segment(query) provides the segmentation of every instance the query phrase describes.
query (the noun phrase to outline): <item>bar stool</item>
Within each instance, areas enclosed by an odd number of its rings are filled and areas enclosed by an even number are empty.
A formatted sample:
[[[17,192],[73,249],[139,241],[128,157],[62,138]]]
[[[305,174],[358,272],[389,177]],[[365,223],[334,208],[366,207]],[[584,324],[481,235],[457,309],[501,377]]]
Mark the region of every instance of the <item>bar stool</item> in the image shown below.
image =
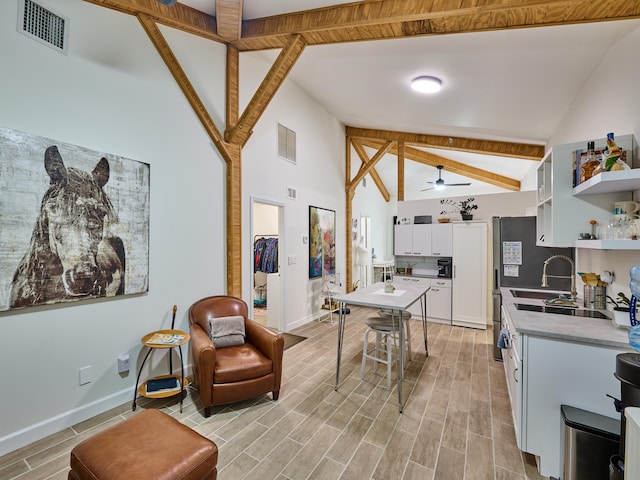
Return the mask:
[[[412,354],[411,347],[411,338],[410,321],[412,316],[411,312],[405,310],[401,312],[401,317],[403,321],[405,328],[405,335],[404,337],[407,350],[407,359],[410,359]],[[399,312],[381,308],[378,312],[379,317],[391,320],[392,318],[397,322],[399,317]]]
[[[369,317],[365,322],[368,328],[366,329],[364,339],[361,373],[360,379],[363,379],[365,371],[367,358],[374,360],[374,373],[379,362],[387,366],[387,389],[391,391],[391,367],[394,360],[397,360],[400,328],[400,323],[396,321],[392,322],[391,318],[373,317]],[[373,348],[369,349],[369,333],[376,333],[376,338]]]

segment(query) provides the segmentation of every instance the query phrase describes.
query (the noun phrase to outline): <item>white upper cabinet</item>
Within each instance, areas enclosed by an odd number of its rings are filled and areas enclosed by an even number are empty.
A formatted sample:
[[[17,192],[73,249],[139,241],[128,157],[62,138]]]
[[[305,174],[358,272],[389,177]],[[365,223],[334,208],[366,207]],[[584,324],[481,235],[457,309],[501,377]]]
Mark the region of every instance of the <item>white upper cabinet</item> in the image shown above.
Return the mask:
[[[540,163],[537,170],[537,245],[557,247],[604,248],[639,248],[639,246],[630,247],[630,240],[609,241],[587,240],[578,241],[581,233],[591,233],[590,221],[594,220],[600,225],[606,225],[613,216],[614,202],[632,199],[631,190],[640,189],[640,174],[635,169],[615,172],[604,172],[573,188],[576,151],[586,150],[587,145],[586,141],[553,146]],[[633,135],[623,135],[614,139],[621,149],[638,154]],[[606,145],[606,138],[595,139],[595,150],[603,150]]]
[[[412,235],[413,251],[412,255],[419,256],[431,256],[431,247],[432,243],[431,236],[431,224],[414,224],[413,226]]]
[[[439,256],[450,257],[452,250],[452,224],[411,224],[409,225],[395,225],[395,241],[394,254],[397,256],[420,256],[424,257]]]
[[[395,225],[395,233],[394,254],[397,256],[409,255],[413,255],[413,225]]]
[[[431,247],[431,256],[452,257],[452,223],[445,223],[443,224],[432,224]]]

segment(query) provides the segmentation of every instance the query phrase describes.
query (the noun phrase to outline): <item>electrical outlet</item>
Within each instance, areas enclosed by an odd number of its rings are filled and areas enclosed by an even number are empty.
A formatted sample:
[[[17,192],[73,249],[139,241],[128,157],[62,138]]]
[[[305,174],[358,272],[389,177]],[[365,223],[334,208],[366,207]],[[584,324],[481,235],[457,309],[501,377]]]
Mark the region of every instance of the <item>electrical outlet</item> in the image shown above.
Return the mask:
[[[130,359],[129,354],[125,354],[118,357],[118,373],[125,373],[129,371],[130,370],[129,365],[129,361]]]
[[[79,369],[79,385],[84,385],[90,383],[92,380],[92,370],[91,372],[92,367],[90,366],[86,366]]]

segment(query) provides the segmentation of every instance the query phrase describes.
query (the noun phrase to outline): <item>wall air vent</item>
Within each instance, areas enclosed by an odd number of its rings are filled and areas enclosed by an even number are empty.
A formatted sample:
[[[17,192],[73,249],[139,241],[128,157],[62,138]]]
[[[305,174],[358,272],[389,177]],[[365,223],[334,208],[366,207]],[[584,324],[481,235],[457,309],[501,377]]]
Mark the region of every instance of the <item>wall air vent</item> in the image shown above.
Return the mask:
[[[278,124],[278,156],[287,160],[295,164],[296,162],[296,133],[280,124]]]
[[[287,193],[286,195],[288,200],[297,200],[297,189],[290,187],[287,186]]]
[[[42,3],[31,0],[19,0],[18,19],[17,31],[33,39],[58,51],[66,54],[68,43],[68,33],[69,19],[60,15],[48,7],[45,7]]]

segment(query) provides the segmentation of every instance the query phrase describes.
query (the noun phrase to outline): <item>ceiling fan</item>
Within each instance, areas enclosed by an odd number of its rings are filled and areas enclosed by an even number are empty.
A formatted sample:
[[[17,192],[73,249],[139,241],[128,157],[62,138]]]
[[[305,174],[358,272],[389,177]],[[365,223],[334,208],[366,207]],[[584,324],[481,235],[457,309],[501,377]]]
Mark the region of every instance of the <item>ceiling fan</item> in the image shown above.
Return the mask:
[[[440,190],[446,187],[451,186],[468,186],[472,184],[470,182],[462,183],[445,183],[441,176],[444,167],[442,165],[438,165],[437,168],[439,172],[439,178],[434,182],[426,182],[434,185],[429,188],[423,189],[420,191],[425,191],[433,189]]]

